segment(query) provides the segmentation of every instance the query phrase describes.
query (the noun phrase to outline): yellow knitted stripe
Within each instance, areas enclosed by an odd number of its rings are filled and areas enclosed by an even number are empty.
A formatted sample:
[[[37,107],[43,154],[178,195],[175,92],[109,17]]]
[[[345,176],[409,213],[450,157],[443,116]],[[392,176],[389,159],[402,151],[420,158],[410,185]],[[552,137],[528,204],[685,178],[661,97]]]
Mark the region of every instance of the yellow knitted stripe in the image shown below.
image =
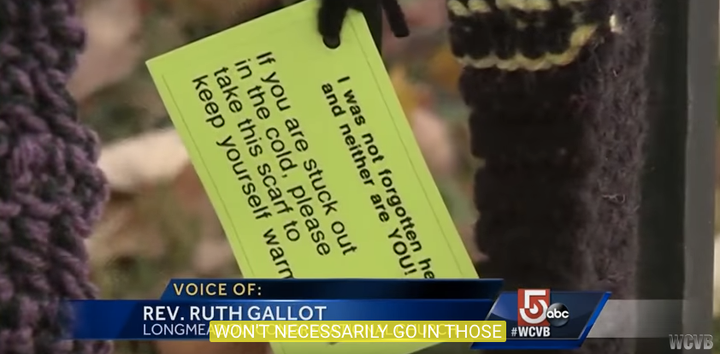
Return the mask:
[[[485,0],[468,0],[466,5],[458,0],[450,0],[447,4],[449,10],[455,15],[461,17],[469,17],[474,14],[482,14],[491,12],[491,8]]]
[[[587,44],[597,28],[597,25],[581,25],[575,29],[571,35],[568,48],[563,53],[547,53],[536,59],[529,58],[519,53],[509,59],[500,59],[494,54],[481,58],[474,58],[467,56],[458,59],[463,65],[481,69],[495,67],[502,70],[509,71],[513,71],[521,69],[531,71],[546,70],[556,66],[562,66],[567,65],[575,60],[585,44]]]
[[[514,9],[527,12],[548,11],[552,9],[552,5],[551,0],[496,0],[496,6],[502,10],[507,10]],[[467,5],[459,0],[449,0],[447,3],[448,9],[455,15],[461,17],[468,17],[475,13],[482,14],[491,12],[492,10],[486,0],[468,0]],[[558,0],[559,6],[569,6],[575,4],[585,3],[590,0]]]
[[[552,4],[550,0],[496,0],[496,5],[498,9],[505,10],[515,9],[527,12],[543,11],[547,11],[552,8]]]

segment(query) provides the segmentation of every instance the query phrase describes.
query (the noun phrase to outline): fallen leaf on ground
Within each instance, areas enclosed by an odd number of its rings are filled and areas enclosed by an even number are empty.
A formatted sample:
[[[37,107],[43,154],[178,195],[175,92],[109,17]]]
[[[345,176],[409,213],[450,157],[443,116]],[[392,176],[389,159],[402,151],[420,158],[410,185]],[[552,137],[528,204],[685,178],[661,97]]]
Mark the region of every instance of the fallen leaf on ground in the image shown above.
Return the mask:
[[[193,269],[200,277],[211,277],[224,272],[229,266],[236,262],[233,252],[227,240],[219,237],[211,237],[211,235],[204,235],[196,247],[192,261]]]
[[[440,47],[440,48],[430,60],[429,67],[429,73],[430,78],[433,82],[449,92],[458,92],[458,81],[462,70],[461,66],[453,55],[448,43]]]
[[[213,244],[208,246],[208,250],[217,246],[213,243],[219,240],[224,244],[226,248],[225,252],[219,254],[219,259],[226,259],[220,255],[232,254],[229,249],[229,245],[223,233],[222,227],[215,211],[193,166],[188,162],[181,170],[172,183],[175,196],[182,211],[190,215],[196,216],[201,223],[201,227],[200,232],[204,240],[206,239]],[[199,252],[204,248],[200,247]],[[204,256],[197,256],[203,259]]]
[[[156,258],[162,256],[165,250],[165,243],[158,225],[137,206],[139,201],[136,197],[130,198],[125,198],[113,193],[104,210],[102,217],[96,225],[92,237],[87,239],[86,244],[93,266],[102,267],[111,260],[126,257],[133,257]]]
[[[120,141],[106,147],[102,150],[98,164],[106,175],[113,190],[127,192],[132,192],[143,186],[152,185],[163,182],[174,180],[178,175],[189,163],[189,158],[185,147],[176,131],[172,129],[163,129]]]
[[[418,93],[416,92],[416,88],[409,80],[407,76],[407,69],[401,65],[397,65],[390,69],[390,77],[397,96],[400,103],[407,118],[411,120],[413,118],[411,114],[418,106]]]
[[[428,166],[435,176],[450,176],[454,173],[456,165],[454,149],[452,142],[450,141],[446,123],[439,117],[429,110],[422,108],[418,108],[411,113],[410,123],[418,144]]]
[[[197,217],[200,222],[200,233],[201,237],[196,247],[192,261],[193,271],[200,276],[211,276],[219,274],[230,265],[236,264],[233,252],[227,239],[223,234],[222,227],[198,176],[192,165],[188,163],[183,168],[173,182],[174,193],[177,198],[180,207],[186,212]]]
[[[76,100],[81,101],[99,90],[115,83],[128,76],[135,68],[140,58],[141,50],[141,45],[137,38],[141,29],[140,8],[135,0],[98,0],[89,5],[82,15],[82,19],[87,33],[87,39],[86,48],[79,58],[78,68],[68,84],[68,89]]]
[[[112,193],[103,214],[94,231],[94,235],[86,242],[94,264],[101,264],[117,257],[147,257],[156,258],[163,254],[165,247],[161,227],[156,221],[157,215],[149,216],[147,210],[147,199],[155,197],[157,193],[153,193],[157,186],[174,180],[180,172],[189,162],[185,148],[176,132],[172,129],[164,129],[111,144],[103,149],[98,164],[108,179]]]

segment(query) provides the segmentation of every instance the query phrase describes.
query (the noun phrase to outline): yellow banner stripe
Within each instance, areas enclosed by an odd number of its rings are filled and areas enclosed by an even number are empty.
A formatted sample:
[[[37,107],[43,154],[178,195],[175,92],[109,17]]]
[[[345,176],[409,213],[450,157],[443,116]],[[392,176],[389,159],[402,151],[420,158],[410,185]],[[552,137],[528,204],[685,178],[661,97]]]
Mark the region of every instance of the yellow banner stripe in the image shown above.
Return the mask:
[[[506,321],[500,321],[212,321],[210,323],[209,334],[211,342],[370,342],[404,342],[408,343],[429,342],[506,342]]]

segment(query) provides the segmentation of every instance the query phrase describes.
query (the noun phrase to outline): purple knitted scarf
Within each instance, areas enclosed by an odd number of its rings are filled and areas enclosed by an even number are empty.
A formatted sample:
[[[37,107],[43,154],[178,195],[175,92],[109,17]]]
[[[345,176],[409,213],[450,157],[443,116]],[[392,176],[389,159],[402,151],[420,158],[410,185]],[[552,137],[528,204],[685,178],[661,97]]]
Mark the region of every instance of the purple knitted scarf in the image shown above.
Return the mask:
[[[84,33],[75,15],[76,5],[74,0],[2,0],[0,4],[0,354],[107,353],[111,347],[105,342],[58,341],[62,328],[60,302],[64,299],[86,299],[95,297],[95,290],[90,282],[84,240],[89,234],[107,194],[104,176],[95,164],[98,154],[98,142],[94,133],[79,123],[74,102],[66,90],[66,83],[76,63],[76,57],[83,45]]]

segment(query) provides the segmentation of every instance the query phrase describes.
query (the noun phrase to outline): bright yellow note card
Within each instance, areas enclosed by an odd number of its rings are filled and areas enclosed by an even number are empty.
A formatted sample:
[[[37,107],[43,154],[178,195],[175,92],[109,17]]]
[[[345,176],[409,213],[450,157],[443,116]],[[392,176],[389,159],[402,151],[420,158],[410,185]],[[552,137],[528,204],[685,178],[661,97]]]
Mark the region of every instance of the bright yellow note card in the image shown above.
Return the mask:
[[[345,21],[339,48],[327,49],[316,30],[318,0],[307,0],[150,60],[147,64],[165,105],[190,154],[193,163],[221,221],[244,276],[252,278],[474,278],[478,277],[423,159],[362,15],[352,12]],[[363,354],[380,350],[384,353],[406,354],[429,346],[425,344],[309,343],[279,343],[272,346],[277,354],[316,353]]]

